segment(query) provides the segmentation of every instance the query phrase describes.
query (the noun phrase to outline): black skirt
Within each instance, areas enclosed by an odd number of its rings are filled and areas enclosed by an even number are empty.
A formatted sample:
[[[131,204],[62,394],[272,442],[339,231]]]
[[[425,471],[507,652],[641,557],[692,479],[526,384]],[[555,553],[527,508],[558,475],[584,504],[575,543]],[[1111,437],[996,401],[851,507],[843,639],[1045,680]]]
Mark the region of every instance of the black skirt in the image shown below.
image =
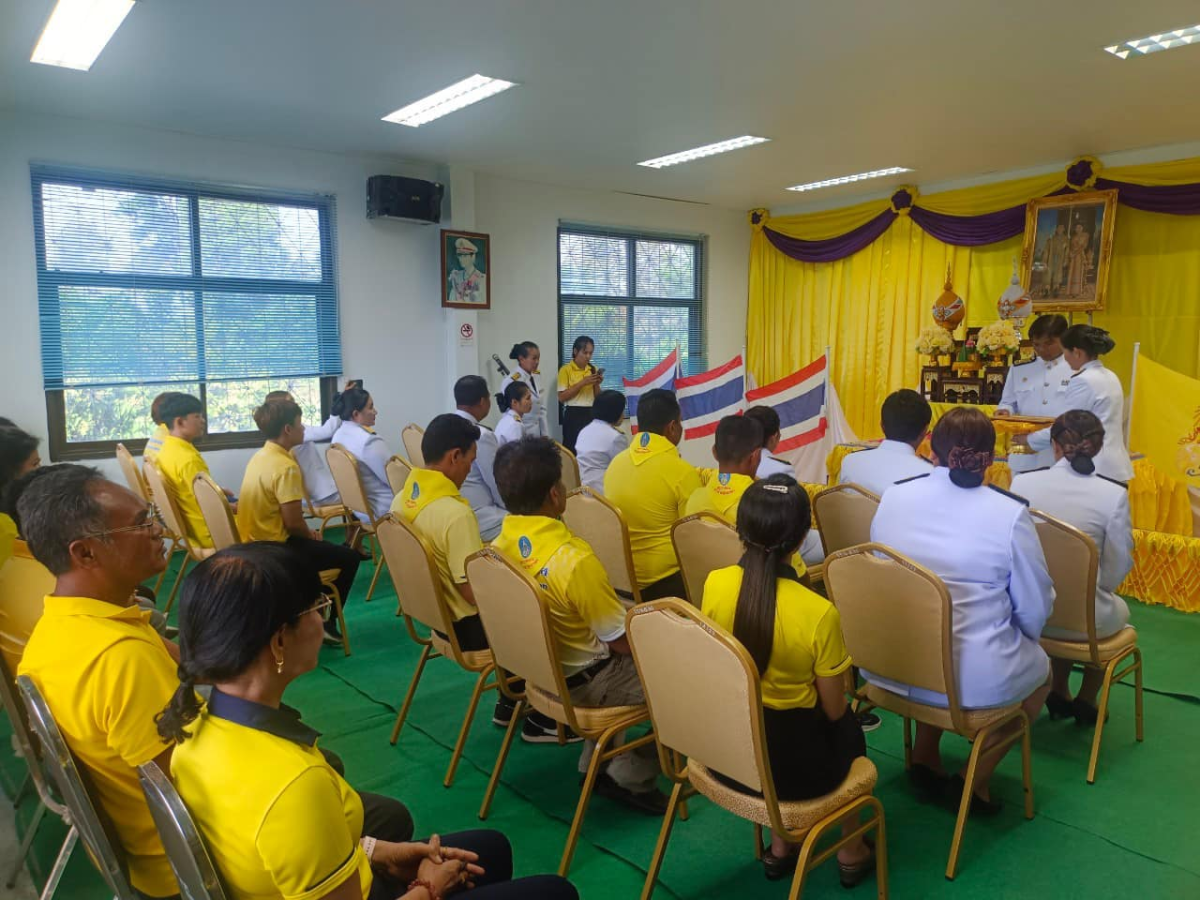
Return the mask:
[[[764,707],[764,721],[768,755],[778,799],[783,801],[812,799],[830,793],[845,779],[855,758],[866,755],[865,739],[858,721],[849,709],[837,721],[831,722],[818,707],[780,710]],[[758,793],[732,779],[715,773],[720,780],[729,786],[747,793]]]
[[[562,422],[563,438],[563,445],[574,454],[576,450],[576,441],[579,434],[594,418],[594,412],[591,406],[563,406]]]

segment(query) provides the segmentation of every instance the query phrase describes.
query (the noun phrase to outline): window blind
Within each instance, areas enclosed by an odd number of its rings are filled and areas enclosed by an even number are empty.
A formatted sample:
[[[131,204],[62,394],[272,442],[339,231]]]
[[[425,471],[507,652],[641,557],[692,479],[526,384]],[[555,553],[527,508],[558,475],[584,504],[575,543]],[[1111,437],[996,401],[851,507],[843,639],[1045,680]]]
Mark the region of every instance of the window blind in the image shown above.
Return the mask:
[[[109,173],[35,165],[31,169],[43,375],[46,390],[144,384],[186,384],[267,378],[330,376],[342,372],[334,248],[335,204],[330,196],[260,192],[255,190],[137,178]]]
[[[570,361],[572,344],[578,335],[587,335],[595,341],[594,365],[605,368],[604,389],[622,390],[621,378],[636,378],[655,366],[678,345],[684,374],[700,373],[706,369],[704,240],[700,237],[624,231],[561,223],[559,229],[559,324],[561,361]]]

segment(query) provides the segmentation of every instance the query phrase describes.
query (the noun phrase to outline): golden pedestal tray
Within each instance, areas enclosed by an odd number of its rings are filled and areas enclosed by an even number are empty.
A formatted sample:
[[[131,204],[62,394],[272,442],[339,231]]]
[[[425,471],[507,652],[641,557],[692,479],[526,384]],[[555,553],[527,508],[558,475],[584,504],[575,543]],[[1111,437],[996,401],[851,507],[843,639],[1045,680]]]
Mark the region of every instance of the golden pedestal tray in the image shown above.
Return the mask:
[[[1051,417],[1011,415],[996,415],[991,419],[998,434],[1012,435],[1027,435],[1044,429],[1052,425],[1055,419]],[[1010,441],[1009,446],[1009,455],[1018,455],[1031,454],[1035,452],[1026,446]]]

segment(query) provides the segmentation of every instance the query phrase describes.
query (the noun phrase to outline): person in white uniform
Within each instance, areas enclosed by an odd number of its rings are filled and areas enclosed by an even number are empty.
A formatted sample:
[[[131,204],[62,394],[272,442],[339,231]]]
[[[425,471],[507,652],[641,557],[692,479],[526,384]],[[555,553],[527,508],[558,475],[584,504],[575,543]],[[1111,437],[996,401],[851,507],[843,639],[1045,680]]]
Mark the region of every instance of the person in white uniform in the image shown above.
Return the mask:
[[[1082,409],[1094,413],[1104,426],[1105,438],[1103,448],[1094,461],[1098,473],[1127,484],[1133,477],[1133,468],[1124,437],[1124,395],[1118,376],[1105,367],[1099,357],[1113,350],[1115,343],[1106,330],[1089,325],[1080,324],[1069,327],[1062,337],[1064,356],[1074,373],[1070,378],[1064,402],[1067,409]],[[1029,446],[1039,452],[1051,447],[1050,429],[1042,429],[1023,438]]]
[[[1073,410],[1058,417],[1050,430],[1055,463],[1051,467],[1018,475],[1012,482],[1012,491],[1028,500],[1032,507],[1081,530],[1093,540],[1100,554],[1095,600],[1096,637],[1103,639],[1120,631],[1129,621],[1129,608],[1116,591],[1133,566],[1133,537],[1127,487],[1095,471],[1094,458],[1099,455],[1107,436],[1099,419],[1092,412]],[[1096,699],[1103,680],[1103,670],[1085,666],[1082,686],[1073,701],[1068,686],[1073,663],[1069,660],[1051,659],[1053,678],[1046,705],[1052,719],[1073,717],[1082,725],[1094,725],[1097,719]],[[1086,642],[1087,635],[1050,627],[1043,630],[1044,637]]]
[[[925,398],[915,391],[906,388],[891,393],[881,406],[881,425],[885,438],[877,448],[850,453],[843,459],[838,483],[853,483],[881,496],[898,481],[931,472],[931,463],[917,454],[917,448],[927,436],[932,410]]]
[[[1038,317],[1030,327],[1029,336],[1036,358],[1013,366],[1009,370],[995,415],[999,417],[1010,415],[1056,417],[1070,408],[1066,404],[1066,395],[1072,371],[1064,356],[1061,338],[1068,328],[1068,320],[1060,314],[1047,314]],[[1047,447],[1035,453],[1013,453],[1008,458],[1009,469],[1015,474],[1052,465],[1054,461],[1053,451]]]
[[[540,350],[537,344],[531,341],[524,341],[514,345],[508,357],[518,364],[508,377],[511,381],[524,383],[528,385],[532,392],[533,404],[530,412],[522,416],[522,424],[526,436],[540,437],[550,437],[547,412],[542,393],[544,382],[539,369],[540,359]]]
[[[494,431],[481,423],[491,410],[491,398],[487,381],[479,375],[466,375],[454,384],[454,396],[457,407],[455,414],[467,419],[480,428],[481,433],[476,445],[476,457],[460,492],[468,501],[477,519],[482,540],[491,541],[498,535],[507,512],[500,495],[494,477],[494,462],[499,443]]]
[[[990,420],[977,409],[958,406],[937,422],[931,437],[937,468],[888,488],[872,523],[871,540],[891,547],[937,574],[949,589],[953,611],[953,651],[959,700],[964,709],[982,709],[1021,703],[1030,720],[1035,719],[1049,690],[1049,659],[1038,642],[1053,605],[1054,591],[1039,540],[1025,500],[982,482],[994,456],[995,430]],[[941,730],[919,723],[910,778],[919,790],[933,800],[956,803],[962,791],[961,775],[946,780],[939,750]],[[1000,759],[992,757],[979,762],[972,812],[987,814],[999,809],[990,799],[990,777]],[[873,684],[926,704],[947,706],[945,695],[883,679],[863,669],[862,674]]]
[[[523,382],[509,381],[506,385],[503,393],[496,395],[497,403],[503,414],[495,429],[495,435],[499,446],[520,439],[525,435],[523,424],[524,417],[530,413],[533,401],[531,389]]]
[[[294,447],[291,452],[301,469],[306,493],[314,506],[335,505],[340,500],[336,486],[324,458],[325,448],[317,448],[316,443],[329,443],[342,422],[338,416],[330,415],[322,426],[305,426],[302,443]],[[286,391],[272,391],[267,394],[264,401],[281,400],[296,401],[293,395]]]
[[[582,429],[576,441],[576,452],[582,484],[603,496],[603,480],[609,464],[615,457],[629,446],[629,437],[619,429],[625,418],[626,402],[625,394],[612,390],[605,390],[598,395],[593,405],[594,419]]]
[[[333,435],[332,442],[343,446],[355,457],[366,497],[376,518],[388,514],[394,494],[386,478],[386,464],[392,453],[384,440],[373,431],[378,412],[369,393],[356,385],[345,390],[334,398],[332,413],[342,421]],[[368,521],[364,513],[355,512],[361,520]]]

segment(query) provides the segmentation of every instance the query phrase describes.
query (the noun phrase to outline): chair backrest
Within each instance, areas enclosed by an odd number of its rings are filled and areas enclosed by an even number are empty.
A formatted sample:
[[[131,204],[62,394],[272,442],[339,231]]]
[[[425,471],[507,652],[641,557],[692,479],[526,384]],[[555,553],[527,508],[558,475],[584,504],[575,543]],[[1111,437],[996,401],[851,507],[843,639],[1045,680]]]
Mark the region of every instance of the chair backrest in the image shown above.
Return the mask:
[[[179,886],[183,900],[226,900],[227,895],[203,838],[173,784],[153,760],[138,766],[139,778],[153,819]]]
[[[1093,654],[1097,653],[1096,642],[1095,609],[1099,562],[1099,551],[1091,537],[1073,526],[1039,511],[1030,509],[1054,587],[1055,595],[1052,613],[1046,623],[1046,627],[1054,627],[1087,635]]]
[[[374,521],[376,516],[365,491],[358,466],[358,459],[340,443],[332,443],[326,452],[326,460],[343,504],[354,512],[361,512]]]
[[[949,591],[939,576],[884,545],[870,542],[836,552],[825,559],[824,579],[830,601],[838,608],[847,650],[857,666],[885,679],[947,695],[952,721],[962,731],[962,719],[957,694],[952,647],[952,609]]]
[[[684,517],[674,524],[671,531],[672,541],[680,565],[688,601],[698,609],[701,605],[705,581],[713,570],[737,564],[744,552],[744,548],[735,528],[722,518],[710,513],[704,512]]]
[[[818,529],[826,556],[846,548],[869,542],[872,521],[881,499],[873,493],[855,484],[848,483],[834,486],[819,492],[813,499],[814,518]]]
[[[242,542],[231,505],[223,492],[207,473],[201,472],[196,475],[193,481],[193,490],[204,520],[212,538],[214,549],[221,550]]]
[[[614,589],[628,596],[633,603],[640,600],[635,574],[627,526],[619,508],[589,487],[581,487],[568,494],[563,520],[572,533],[589,544],[604,568]]]
[[[528,683],[559,696],[572,719],[573,715],[558,655],[557,645],[543,600],[537,587],[524,572],[494,549],[486,548],[467,557],[466,571],[497,667],[522,678]]]
[[[43,612],[45,596],[53,591],[56,579],[40,562],[33,558],[25,542],[18,539],[13,541],[13,555],[0,569],[0,653],[11,671],[16,671],[30,634]]]
[[[48,773],[69,812],[70,818],[94,864],[118,900],[134,900],[135,895],[129,883],[124,862],[124,852],[115,836],[110,823],[97,804],[44,699],[30,678],[22,674],[17,680],[18,689],[28,713],[31,730],[37,736],[42,748],[42,758]]]
[[[390,514],[376,522],[376,537],[396,591],[401,611],[412,620],[447,635],[455,643],[451,615],[443,594],[443,588],[435,559],[424,539],[409,523],[397,515]]]
[[[403,487],[412,471],[412,467],[405,459],[398,455],[392,455],[384,466],[388,482],[393,494],[398,495],[402,492]]]
[[[195,550],[194,542],[189,537],[173,491],[168,486],[156,462],[144,459],[143,470],[151,498],[159,510],[167,531],[179,536],[185,542],[190,552]]]
[[[579,489],[582,485],[580,472],[577,458],[570,450],[555,440],[555,445],[562,459],[562,480],[565,487],[568,492]]]
[[[39,797],[49,809],[61,816],[65,809],[50,788],[41,754],[41,744],[31,729],[28,714],[24,704],[18,695],[14,671],[4,658],[0,656],[0,700],[7,714],[17,746],[26,763],[29,773]]]
[[[669,598],[647,603],[628,611],[627,631],[658,743],[773,799],[774,791],[766,754],[759,677],[755,665],[742,645],[713,621],[680,599]]]
[[[137,467],[135,460],[123,443],[116,443],[116,458],[130,489],[143,500],[149,502],[150,498],[145,482]]]
[[[424,433],[424,429],[414,423],[409,423],[403,428],[401,436],[404,448],[409,461],[413,467],[423,468],[425,464],[421,446]]]

